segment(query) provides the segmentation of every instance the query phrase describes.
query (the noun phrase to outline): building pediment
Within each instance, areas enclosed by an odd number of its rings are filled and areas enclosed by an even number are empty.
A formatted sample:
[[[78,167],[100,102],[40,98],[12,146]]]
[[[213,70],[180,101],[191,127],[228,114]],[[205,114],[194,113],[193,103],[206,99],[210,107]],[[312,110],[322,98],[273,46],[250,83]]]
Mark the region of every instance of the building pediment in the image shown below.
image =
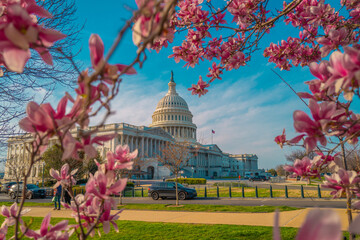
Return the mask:
[[[170,140],[174,140],[172,136],[165,131],[160,127],[151,127],[147,129],[146,128],[145,132],[156,135],[164,137],[169,139]]]

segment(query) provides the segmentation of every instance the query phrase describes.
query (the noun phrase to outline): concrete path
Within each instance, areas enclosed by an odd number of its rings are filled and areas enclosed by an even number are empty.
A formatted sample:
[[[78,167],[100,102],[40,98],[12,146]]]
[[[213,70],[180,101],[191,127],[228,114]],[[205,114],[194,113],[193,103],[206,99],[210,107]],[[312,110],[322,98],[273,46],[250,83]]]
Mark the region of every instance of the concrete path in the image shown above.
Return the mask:
[[[264,226],[273,226],[274,218],[274,213],[220,213],[198,212],[185,212],[163,211],[133,210],[124,210],[120,215],[121,220],[141,221],[150,222],[186,223],[203,224],[222,224],[241,225]],[[299,210],[280,212],[280,227],[294,227],[299,228],[304,220],[308,212],[312,208],[308,208]],[[43,217],[50,212],[52,217],[56,217],[67,218],[71,217],[71,211],[64,209],[58,211],[48,207],[31,207],[31,211],[24,215],[26,216]],[[344,209],[331,209],[337,212],[341,218],[342,226],[342,230],[347,230],[348,227],[346,213]]]

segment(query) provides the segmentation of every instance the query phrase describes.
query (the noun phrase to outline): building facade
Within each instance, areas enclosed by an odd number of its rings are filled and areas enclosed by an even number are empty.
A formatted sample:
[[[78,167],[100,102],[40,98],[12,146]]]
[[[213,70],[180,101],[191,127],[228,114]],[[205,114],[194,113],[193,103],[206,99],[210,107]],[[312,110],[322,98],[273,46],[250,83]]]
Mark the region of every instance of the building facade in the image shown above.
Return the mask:
[[[117,134],[117,137],[97,148],[104,159],[107,151],[114,151],[117,145],[129,145],[131,151],[138,149],[141,164],[138,168],[141,173],[141,178],[148,179],[158,179],[171,176],[171,172],[156,159],[162,154],[162,150],[167,143],[186,142],[192,148],[196,149],[196,152],[189,151],[191,155],[189,159],[182,167],[181,175],[188,177],[205,178],[236,177],[240,175],[244,176],[246,172],[258,172],[258,157],[254,154],[231,154],[223,152],[216,144],[207,145],[203,145],[197,142],[196,137],[196,126],[192,121],[193,116],[186,102],[176,91],[176,84],[171,74],[171,81],[168,83],[169,89],[166,95],[159,101],[155,110],[152,116],[152,123],[148,126],[137,126],[125,123],[116,123],[104,125],[96,134],[98,135]],[[25,147],[30,144],[31,137],[11,137],[8,141],[8,145],[7,162],[5,168],[5,180],[14,180],[16,176],[13,167],[23,165],[26,169],[26,161],[29,161],[29,154]],[[42,177],[42,162],[35,166],[31,175],[30,182],[34,182],[39,181]],[[76,137],[78,129],[73,129],[71,132]]]

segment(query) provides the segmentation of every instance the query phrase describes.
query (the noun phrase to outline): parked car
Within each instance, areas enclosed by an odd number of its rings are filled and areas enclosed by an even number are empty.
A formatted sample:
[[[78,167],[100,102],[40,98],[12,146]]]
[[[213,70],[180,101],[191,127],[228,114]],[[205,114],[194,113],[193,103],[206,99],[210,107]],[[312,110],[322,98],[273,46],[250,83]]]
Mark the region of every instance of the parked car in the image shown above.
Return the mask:
[[[17,183],[15,182],[7,182],[9,183],[4,183],[1,189],[1,192],[6,192],[4,193],[8,194],[9,190],[11,187],[12,186]],[[22,184],[22,182],[18,182],[21,184]]]
[[[45,198],[46,196],[46,190],[41,188],[40,188],[34,184],[27,184],[26,187],[27,191],[26,192],[26,197],[27,199],[38,198]],[[9,190],[9,197],[13,199],[15,199],[17,194],[18,194],[18,188],[17,184],[13,184]],[[19,196],[21,196],[23,189],[23,184],[20,184],[19,187]]]
[[[267,181],[268,179],[264,176],[256,176],[249,178],[249,181],[253,182],[254,181]]]
[[[148,189],[148,196],[155,200],[157,200],[160,198],[164,199],[169,198],[176,198],[176,189],[175,182],[156,182],[158,183],[153,183]],[[178,187],[178,196],[180,200],[190,199],[196,197],[197,193],[195,189],[189,188],[186,187],[181,184],[177,183]]]

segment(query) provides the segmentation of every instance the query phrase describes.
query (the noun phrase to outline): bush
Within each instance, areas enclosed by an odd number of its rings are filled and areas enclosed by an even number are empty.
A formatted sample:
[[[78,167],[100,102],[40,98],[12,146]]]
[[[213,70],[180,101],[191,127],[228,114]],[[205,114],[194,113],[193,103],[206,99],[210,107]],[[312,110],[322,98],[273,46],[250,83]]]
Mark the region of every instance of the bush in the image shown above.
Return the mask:
[[[136,185],[132,182],[127,182],[127,183],[126,187],[128,188],[132,188]]]
[[[74,186],[72,189],[72,190],[75,196],[76,195],[80,194],[82,194],[80,193],[85,194],[86,190],[85,192],[85,186]]]
[[[42,182],[39,182],[39,186],[40,188],[45,187],[53,187],[56,183],[58,181],[54,180],[48,180],[50,181],[45,181],[44,184],[44,186],[42,186]]]
[[[178,178],[177,181],[178,183],[183,184],[183,183],[191,185],[196,184],[206,184],[206,179],[202,178]],[[168,179],[165,181],[170,182],[175,182],[175,179]]]

